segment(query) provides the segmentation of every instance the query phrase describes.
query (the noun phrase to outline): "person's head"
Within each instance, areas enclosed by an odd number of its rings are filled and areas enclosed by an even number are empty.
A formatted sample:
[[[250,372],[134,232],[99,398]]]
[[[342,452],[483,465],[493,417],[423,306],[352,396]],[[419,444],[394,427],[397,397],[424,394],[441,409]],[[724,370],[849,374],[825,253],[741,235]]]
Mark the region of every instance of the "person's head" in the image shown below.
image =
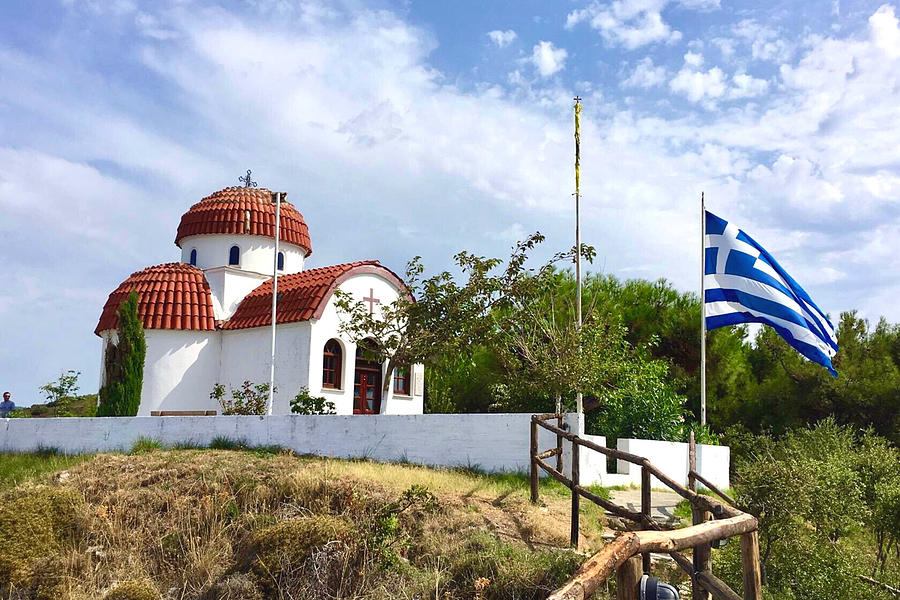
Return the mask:
[[[3,394],[3,401],[9,401],[11,396],[10,392],[9,391],[5,391]]]

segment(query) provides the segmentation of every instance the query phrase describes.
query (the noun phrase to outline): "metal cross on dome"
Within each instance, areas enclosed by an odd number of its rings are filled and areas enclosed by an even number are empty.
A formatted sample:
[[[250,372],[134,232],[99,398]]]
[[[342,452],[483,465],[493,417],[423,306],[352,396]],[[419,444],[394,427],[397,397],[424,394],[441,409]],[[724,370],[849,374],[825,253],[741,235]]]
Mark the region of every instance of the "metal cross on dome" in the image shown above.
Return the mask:
[[[257,187],[257,182],[251,180],[251,170],[248,169],[246,175],[247,176],[240,176],[238,180],[244,183],[244,187]]]

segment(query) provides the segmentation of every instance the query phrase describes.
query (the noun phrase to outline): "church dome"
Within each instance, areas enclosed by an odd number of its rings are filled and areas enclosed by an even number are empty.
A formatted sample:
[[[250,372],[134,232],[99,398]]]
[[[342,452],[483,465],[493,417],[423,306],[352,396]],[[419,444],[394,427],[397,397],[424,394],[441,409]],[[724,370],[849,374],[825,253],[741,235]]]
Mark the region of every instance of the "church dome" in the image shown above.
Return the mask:
[[[199,268],[183,263],[165,263],[135,272],[111,293],[104,307],[94,334],[118,328],[118,311],[120,306],[128,297],[132,290],[138,295],[138,313],[145,329],[163,329],[209,331],[215,330],[215,324],[210,287],[203,273]]]
[[[240,235],[256,235],[274,238],[275,232],[276,208],[272,200],[272,192],[265,188],[237,187],[228,187],[214,193],[195,204],[182,216],[176,235],[175,243],[181,248],[181,240],[189,236],[211,234]],[[280,240],[301,247],[309,255],[312,251],[307,225],[299,211],[290,203],[282,201],[280,219]]]

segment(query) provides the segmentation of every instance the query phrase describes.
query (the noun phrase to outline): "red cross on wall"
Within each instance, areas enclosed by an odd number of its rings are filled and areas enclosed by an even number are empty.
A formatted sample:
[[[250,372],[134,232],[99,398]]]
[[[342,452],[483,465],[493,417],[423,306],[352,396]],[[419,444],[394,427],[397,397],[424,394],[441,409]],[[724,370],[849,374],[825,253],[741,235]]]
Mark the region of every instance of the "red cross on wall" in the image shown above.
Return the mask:
[[[374,314],[374,304],[380,304],[380,300],[374,297],[374,292],[373,288],[370,288],[370,292],[369,297],[364,297],[363,300],[370,303],[370,315]]]

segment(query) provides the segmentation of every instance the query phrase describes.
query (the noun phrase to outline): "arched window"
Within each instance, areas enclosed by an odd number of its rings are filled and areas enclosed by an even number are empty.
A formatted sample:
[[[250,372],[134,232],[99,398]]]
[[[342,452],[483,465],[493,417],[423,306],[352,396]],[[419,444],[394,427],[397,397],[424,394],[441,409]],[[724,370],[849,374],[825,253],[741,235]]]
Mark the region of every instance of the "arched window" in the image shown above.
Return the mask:
[[[190,257],[189,264],[195,266],[197,265],[197,251],[196,249],[192,249],[190,253]]]
[[[341,383],[342,351],[340,343],[336,339],[331,339],[325,344],[323,356],[322,388],[340,389]]]
[[[229,266],[239,266],[240,262],[240,251],[239,246],[235,245],[231,247],[229,254]]]
[[[277,270],[281,271],[284,270],[284,254],[283,252],[279,252],[277,256]]]
[[[410,378],[411,370],[409,366],[399,366],[395,368],[394,375],[394,393],[401,395],[410,395]]]

